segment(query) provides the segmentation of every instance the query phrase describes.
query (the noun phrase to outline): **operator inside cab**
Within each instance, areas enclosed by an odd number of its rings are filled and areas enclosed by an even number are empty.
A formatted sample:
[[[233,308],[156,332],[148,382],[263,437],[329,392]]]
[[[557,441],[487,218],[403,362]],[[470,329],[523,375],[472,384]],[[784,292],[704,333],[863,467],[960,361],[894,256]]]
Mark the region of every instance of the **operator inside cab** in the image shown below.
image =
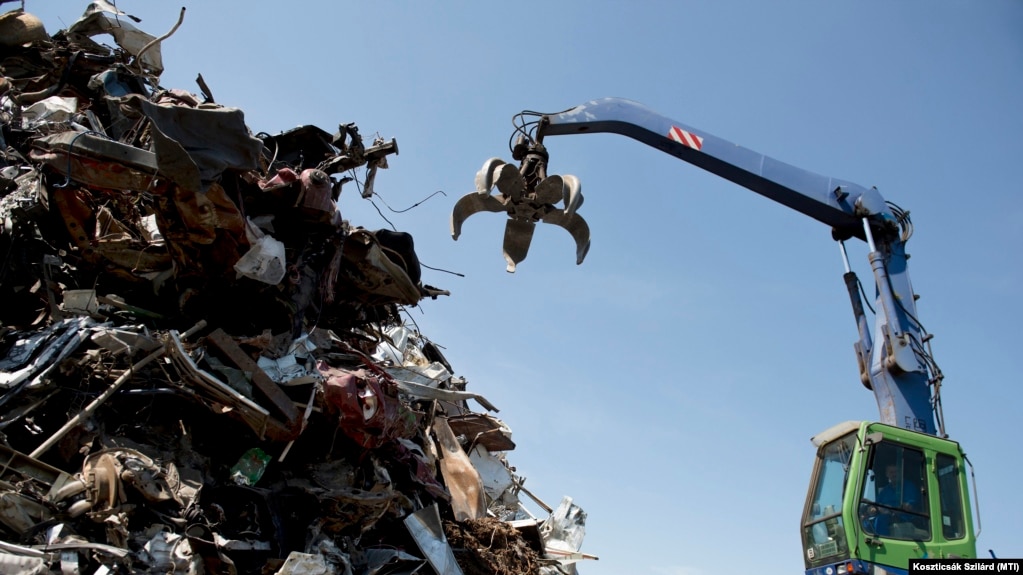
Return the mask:
[[[860,505],[860,517],[863,527],[868,533],[886,538],[924,541],[930,539],[925,473],[925,457],[919,451],[892,443],[883,442],[877,445],[873,457],[873,465],[868,468]]]

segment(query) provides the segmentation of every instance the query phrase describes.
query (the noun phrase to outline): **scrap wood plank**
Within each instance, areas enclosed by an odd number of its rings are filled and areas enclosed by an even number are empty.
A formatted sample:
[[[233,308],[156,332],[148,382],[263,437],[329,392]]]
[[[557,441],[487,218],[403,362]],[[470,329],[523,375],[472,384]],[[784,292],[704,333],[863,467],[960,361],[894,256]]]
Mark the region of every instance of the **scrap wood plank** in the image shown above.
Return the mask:
[[[185,382],[199,390],[196,394],[196,399],[202,404],[216,413],[226,415],[248,426],[260,440],[267,439],[274,441],[290,441],[297,438],[303,429],[287,425],[271,416],[268,410],[198,367],[183,348],[180,341],[172,332],[169,352],[172,362]]]
[[[291,398],[259,367],[257,363],[242,350],[235,341],[219,328],[206,337],[226,355],[231,362],[244,371],[251,373],[252,380],[256,387],[273,403],[275,408],[285,417],[289,426],[299,426],[300,415]]]

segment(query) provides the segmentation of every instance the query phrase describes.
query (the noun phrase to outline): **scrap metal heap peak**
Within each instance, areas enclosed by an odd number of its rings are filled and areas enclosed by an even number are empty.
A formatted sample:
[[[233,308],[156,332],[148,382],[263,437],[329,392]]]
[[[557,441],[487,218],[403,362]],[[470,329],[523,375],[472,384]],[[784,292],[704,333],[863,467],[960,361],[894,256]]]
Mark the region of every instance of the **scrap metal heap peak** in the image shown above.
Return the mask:
[[[162,43],[180,40],[171,32],[157,38],[135,27],[140,22],[103,1],[90,3],[83,17],[51,36],[40,20],[20,8],[0,15],[0,464],[0,572],[22,574],[174,573],[191,574],[574,573],[577,560],[595,558],[580,552],[586,515],[569,497],[551,507],[528,491],[506,456],[516,446],[493,404],[469,390],[433,341],[403,321],[403,309],[450,293],[426,284],[410,233],[365,229],[344,219],[337,205],[344,185],[363,173],[365,198],[377,174],[398,151],[395,140],[364,142],[355,124],[341,124],[335,134],[307,125],[274,135],[251,132],[240,109],[219,104],[200,75],[199,94],[160,86]]]

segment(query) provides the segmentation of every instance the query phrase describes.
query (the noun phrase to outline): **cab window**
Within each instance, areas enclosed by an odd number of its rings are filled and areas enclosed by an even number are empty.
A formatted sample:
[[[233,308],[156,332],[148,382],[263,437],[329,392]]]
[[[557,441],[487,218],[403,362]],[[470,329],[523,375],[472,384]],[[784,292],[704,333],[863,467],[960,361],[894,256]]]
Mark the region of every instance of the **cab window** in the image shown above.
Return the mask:
[[[830,443],[819,450],[809,504],[804,514],[804,522],[802,535],[806,556],[807,568],[848,556],[848,544],[844,533],[845,528],[841,514],[851,460],[856,442],[855,434],[849,434]]]
[[[865,472],[859,508],[859,518],[864,531],[872,535],[893,539],[924,541],[931,539],[928,505],[925,457],[921,451],[889,442],[882,442],[873,446],[869,465]]]
[[[937,465],[942,534],[946,540],[960,539],[966,537],[959,471],[956,458],[945,454],[938,454],[936,458]]]

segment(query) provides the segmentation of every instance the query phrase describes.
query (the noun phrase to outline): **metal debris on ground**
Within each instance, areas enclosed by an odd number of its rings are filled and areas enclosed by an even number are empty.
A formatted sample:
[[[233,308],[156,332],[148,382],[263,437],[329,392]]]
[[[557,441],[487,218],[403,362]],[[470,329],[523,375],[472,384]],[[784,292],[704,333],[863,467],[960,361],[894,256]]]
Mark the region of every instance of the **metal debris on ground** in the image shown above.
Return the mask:
[[[220,105],[200,75],[200,95],[159,85],[164,65],[160,47],[184,21],[162,36],[148,35],[112,3],[97,1],[67,29],[52,34],[24,8],[0,15],[0,518],[0,572],[11,574],[376,574],[575,573],[575,562],[596,557],[579,553],[585,514],[568,499],[555,511],[528,491],[505,455],[516,446],[490,401],[468,390],[434,342],[402,320],[403,309],[450,293],[424,283],[411,234],[366,230],[343,219],[336,205],[348,172],[364,168],[368,184],[398,150],[395,140],[364,143],[355,124],[341,124],[333,134],[309,125],[275,135],[250,132],[241,110]],[[518,497],[524,493],[549,516],[537,518]]]

